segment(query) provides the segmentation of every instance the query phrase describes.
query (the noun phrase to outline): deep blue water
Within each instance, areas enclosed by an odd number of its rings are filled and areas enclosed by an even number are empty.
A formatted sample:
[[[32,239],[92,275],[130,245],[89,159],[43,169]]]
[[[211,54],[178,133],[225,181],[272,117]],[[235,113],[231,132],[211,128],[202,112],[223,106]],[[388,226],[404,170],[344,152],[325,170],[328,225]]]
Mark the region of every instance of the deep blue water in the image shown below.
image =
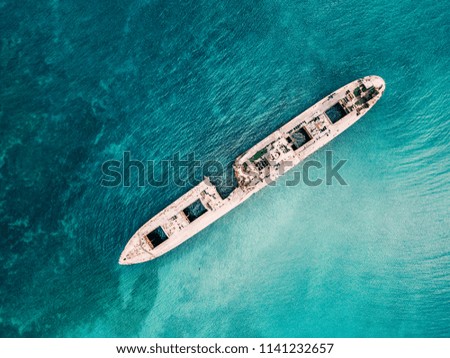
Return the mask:
[[[333,336],[342,337],[450,337],[450,196],[449,101],[450,9],[445,1],[374,0],[248,1],[169,1],[1,0],[0,5],[0,234],[0,336],[261,337]],[[337,159],[348,159],[341,173],[349,185],[283,186],[293,174],[286,175],[275,187],[266,189],[174,251],[155,261],[130,267],[116,265],[119,254],[135,229],[189,188],[138,186],[107,188],[100,185],[102,163],[131,151],[133,158],[160,161],[176,153],[194,152],[199,159],[229,161],[294,116],[337,88],[357,78],[374,74],[382,76],[388,86],[382,99],[363,119],[327,146]],[[314,154],[313,159],[324,160],[325,149]]]

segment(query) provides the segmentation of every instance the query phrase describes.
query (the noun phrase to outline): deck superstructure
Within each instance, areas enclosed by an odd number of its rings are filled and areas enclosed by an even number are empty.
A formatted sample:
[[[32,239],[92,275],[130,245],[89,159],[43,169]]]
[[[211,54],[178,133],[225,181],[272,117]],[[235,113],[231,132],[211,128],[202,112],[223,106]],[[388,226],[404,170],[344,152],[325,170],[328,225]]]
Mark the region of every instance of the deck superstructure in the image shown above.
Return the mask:
[[[329,95],[287,123],[238,157],[233,165],[238,186],[227,198],[223,199],[207,178],[148,221],[135,233],[126,246],[119,259],[120,264],[134,264],[151,260],[171,250],[197,233],[279,177],[348,128],[366,113],[381,97],[385,88],[384,80],[377,76],[368,76],[350,83]]]

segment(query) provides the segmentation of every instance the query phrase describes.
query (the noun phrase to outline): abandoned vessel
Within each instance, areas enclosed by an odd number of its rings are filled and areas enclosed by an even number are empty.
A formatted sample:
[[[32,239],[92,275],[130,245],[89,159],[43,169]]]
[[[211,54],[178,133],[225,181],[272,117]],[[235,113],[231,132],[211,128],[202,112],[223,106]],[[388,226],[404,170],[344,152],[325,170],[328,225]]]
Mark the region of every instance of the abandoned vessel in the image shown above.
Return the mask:
[[[137,264],[154,259],[168,252],[196,234],[276,179],[337,136],[363,116],[381,97],[385,88],[385,81],[379,76],[368,76],[352,82],[329,95],[293,119],[238,157],[233,166],[238,185],[227,198],[222,198],[216,189],[207,178],[148,221],[134,234],[127,244],[119,259],[119,263],[123,265]]]

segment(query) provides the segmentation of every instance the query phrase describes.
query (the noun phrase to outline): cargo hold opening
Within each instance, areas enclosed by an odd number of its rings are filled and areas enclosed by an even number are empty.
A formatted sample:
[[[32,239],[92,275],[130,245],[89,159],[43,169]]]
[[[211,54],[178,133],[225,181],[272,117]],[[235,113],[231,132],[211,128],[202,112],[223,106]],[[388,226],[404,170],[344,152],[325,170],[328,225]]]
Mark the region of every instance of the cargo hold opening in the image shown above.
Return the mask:
[[[290,139],[292,148],[294,151],[301,147],[311,140],[312,138],[309,134],[305,129],[304,127],[299,127],[301,128],[294,128],[294,129],[290,134]]]
[[[200,200],[201,199],[198,199],[190,205],[184,209],[183,208],[183,213],[185,214],[189,221],[189,222],[193,222],[194,221],[205,213],[207,210],[203,205]]]
[[[147,238],[151,243],[154,248],[158,246],[166,240],[167,240],[168,237],[167,236],[161,227],[159,227],[146,235]]]
[[[325,112],[330,121],[334,124],[344,117],[347,114],[344,109],[341,105],[340,103],[337,103],[331,107]]]

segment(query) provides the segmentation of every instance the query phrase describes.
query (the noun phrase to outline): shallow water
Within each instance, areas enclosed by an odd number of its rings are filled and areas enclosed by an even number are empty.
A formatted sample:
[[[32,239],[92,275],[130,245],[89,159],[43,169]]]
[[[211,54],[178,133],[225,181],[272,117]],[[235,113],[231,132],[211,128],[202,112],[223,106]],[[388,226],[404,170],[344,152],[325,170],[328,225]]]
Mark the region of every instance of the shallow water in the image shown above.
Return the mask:
[[[449,147],[448,114],[449,52],[449,10],[446,2],[374,1],[369,4],[355,0],[194,2],[157,1],[103,2],[73,1],[0,1],[1,56],[0,61],[0,187],[0,336],[36,336],[293,337],[302,336],[373,337],[450,337]],[[325,148],[333,151],[335,160],[347,159],[341,173],[349,185],[293,186],[282,185],[295,174],[288,174],[275,187],[264,190],[176,250],[153,262],[129,267],[117,266],[117,258],[129,238],[140,225],[189,188],[138,186],[134,176],[130,187],[105,188],[100,185],[102,162],[121,158],[126,150],[136,159],[161,161],[176,153],[195,152],[198,159],[228,162],[304,109],[339,87],[359,77],[373,74],[383,76],[388,87],[382,99],[364,118]],[[325,149],[313,154],[314,159],[324,161]]]

